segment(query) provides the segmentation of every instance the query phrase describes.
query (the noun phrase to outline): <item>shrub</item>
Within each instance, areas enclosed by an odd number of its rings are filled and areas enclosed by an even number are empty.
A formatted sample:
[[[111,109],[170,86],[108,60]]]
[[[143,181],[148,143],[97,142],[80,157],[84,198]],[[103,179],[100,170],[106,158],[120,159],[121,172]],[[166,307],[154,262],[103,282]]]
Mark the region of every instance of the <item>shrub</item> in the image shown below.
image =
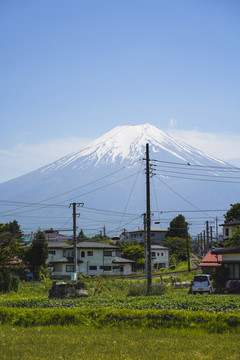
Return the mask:
[[[224,293],[226,289],[226,285],[228,278],[228,269],[223,266],[219,267],[218,267],[214,270],[212,275],[213,285],[214,288],[216,293]]]
[[[12,291],[18,292],[19,282],[19,278],[11,275],[10,271],[7,269],[1,269],[0,276],[0,292],[2,293],[6,293]]]
[[[147,295],[147,286],[146,282],[141,282],[143,283],[130,283],[129,289],[128,296],[140,296]],[[167,293],[167,286],[159,281],[152,284],[150,292],[148,295],[163,295]]]

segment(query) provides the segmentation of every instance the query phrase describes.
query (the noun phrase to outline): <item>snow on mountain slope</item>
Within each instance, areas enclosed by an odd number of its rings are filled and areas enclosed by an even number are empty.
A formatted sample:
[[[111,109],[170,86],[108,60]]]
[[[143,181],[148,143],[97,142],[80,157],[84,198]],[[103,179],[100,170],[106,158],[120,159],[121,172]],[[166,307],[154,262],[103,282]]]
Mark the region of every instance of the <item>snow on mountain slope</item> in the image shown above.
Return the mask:
[[[149,124],[143,124],[145,125],[125,126],[118,126],[105,134],[80,151],[66,156],[55,162],[41,169],[42,172],[47,172],[51,170],[58,170],[69,165],[73,168],[77,167],[82,169],[87,168],[90,164],[96,166],[111,164],[118,162],[123,162],[127,160],[133,161],[145,156],[146,143],[150,144],[153,153],[165,152],[164,159],[166,155],[170,155],[176,159],[187,162],[200,163],[202,161],[207,159],[223,165],[225,163],[198,150],[169,136],[159,129]]]
[[[52,163],[18,178],[0,184],[0,221],[4,222],[16,219],[22,224],[27,224],[31,223],[30,227],[40,228],[61,227],[72,216],[68,206],[73,201],[84,202],[85,206],[81,210],[81,216],[82,226],[87,233],[90,227],[95,229],[103,225],[120,230],[124,227],[132,230],[138,226],[133,218],[138,218],[138,223],[143,221],[141,216],[145,211],[145,159],[146,143],[149,143],[150,155],[156,174],[151,180],[152,211],[159,214],[170,211],[173,217],[185,210],[210,209],[228,209],[231,203],[239,202],[238,173],[231,173],[231,165],[204,153],[184,143],[169,136],[164,132],[149,124],[129,126],[118,126],[97,139],[80,151],[66,156]],[[211,219],[220,214],[209,213]],[[232,183],[228,183],[227,176],[232,177]],[[163,221],[161,227],[168,227]],[[127,213],[132,214],[132,218],[128,217]],[[25,203],[35,203],[29,206]],[[217,176],[220,182],[216,182]],[[186,219],[191,223],[192,219]],[[209,215],[204,212],[204,216]]]

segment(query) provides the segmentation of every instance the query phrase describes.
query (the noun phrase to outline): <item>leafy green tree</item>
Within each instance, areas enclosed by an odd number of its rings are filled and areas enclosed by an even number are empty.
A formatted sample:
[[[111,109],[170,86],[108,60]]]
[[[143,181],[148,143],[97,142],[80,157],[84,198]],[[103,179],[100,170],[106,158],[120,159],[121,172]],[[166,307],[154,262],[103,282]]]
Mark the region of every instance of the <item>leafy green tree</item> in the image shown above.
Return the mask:
[[[167,238],[171,237],[176,238],[186,238],[186,234],[187,228],[188,223],[186,221],[184,216],[180,214],[171,221],[167,232],[165,236]]]
[[[163,240],[163,246],[164,246],[170,249],[169,250],[170,259],[173,259],[173,255],[174,255],[175,261],[179,262],[182,261],[186,261],[187,259],[187,240],[179,237],[168,237]],[[189,244],[190,249],[189,250],[191,249],[191,245]]]
[[[142,270],[144,269],[145,259],[144,247],[139,244],[135,244],[129,243],[131,244],[126,243],[126,244],[121,245],[122,253],[121,251],[121,256],[124,258],[135,261],[135,264],[133,264],[134,269],[137,270]]]
[[[42,231],[38,231],[35,235],[32,243],[27,253],[27,259],[30,265],[33,274],[33,278],[36,280],[40,280],[40,273],[41,269],[45,269],[46,267],[46,261],[48,257],[48,245],[46,241],[45,235]]]
[[[224,219],[224,223],[230,222],[238,220],[240,220],[240,203],[234,203],[236,204],[231,204],[231,208],[228,210],[224,216],[225,220]]]
[[[238,225],[233,231],[233,233],[231,237],[227,240],[224,243],[224,247],[239,246],[240,246],[240,228]]]
[[[16,257],[20,259],[24,257],[25,252],[23,247],[20,243],[20,238],[21,240],[22,233],[18,224],[16,220],[12,222],[4,224],[0,224],[0,267],[4,267],[12,260]]]
[[[84,234],[83,229],[81,229],[77,237],[77,242],[84,241],[86,241],[90,239]]]

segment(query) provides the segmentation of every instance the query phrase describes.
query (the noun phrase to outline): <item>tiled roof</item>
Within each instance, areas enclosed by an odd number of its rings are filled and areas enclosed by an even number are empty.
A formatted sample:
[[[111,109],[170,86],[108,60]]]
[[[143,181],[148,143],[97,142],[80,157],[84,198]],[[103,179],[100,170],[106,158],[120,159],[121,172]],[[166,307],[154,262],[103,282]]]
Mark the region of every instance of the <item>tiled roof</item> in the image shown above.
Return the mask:
[[[203,259],[201,263],[197,266],[202,267],[212,267],[221,266],[221,263],[218,263],[222,261],[222,256],[220,255],[216,255],[211,253],[211,251],[209,251]]]
[[[235,221],[228,222],[226,223],[220,224],[220,226],[235,226],[240,225],[240,221],[239,220],[235,220]]]
[[[82,242],[77,243],[77,248],[88,248],[105,249],[105,248],[108,249],[115,249],[119,247],[103,243],[97,242],[88,241],[84,241]]]
[[[158,245],[151,245],[151,250],[169,250],[167,249],[169,248],[165,247]]]
[[[225,254],[240,253],[240,246],[236,246],[232,247],[229,247],[223,248],[212,250],[212,254]]]

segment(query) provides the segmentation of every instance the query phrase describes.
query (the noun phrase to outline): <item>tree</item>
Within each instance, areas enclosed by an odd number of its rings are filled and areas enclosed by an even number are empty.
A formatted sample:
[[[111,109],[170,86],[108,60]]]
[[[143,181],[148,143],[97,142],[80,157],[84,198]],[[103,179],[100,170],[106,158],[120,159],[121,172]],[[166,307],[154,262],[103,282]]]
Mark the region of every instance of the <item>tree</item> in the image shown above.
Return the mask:
[[[25,252],[23,247],[20,243],[20,241],[22,234],[20,227],[16,220],[12,222],[4,224],[0,224],[0,267],[4,267],[9,264],[9,260],[10,261],[17,257],[17,258],[21,259],[25,256],[24,255]]]
[[[185,239],[186,237],[187,226],[188,224],[186,221],[184,216],[180,214],[171,221],[167,232],[165,236],[167,238],[171,237],[176,238],[181,238]]]
[[[145,259],[144,247],[139,244],[131,244],[126,243],[126,244],[121,245],[122,251],[121,256],[124,258],[135,261],[135,265],[134,263],[133,266],[135,269],[136,270],[142,270],[144,269]]]
[[[240,203],[230,204],[231,207],[226,213],[224,216],[225,220],[224,223],[232,222],[233,221],[240,220]]]
[[[40,280],[40,270],[46,268],[46,261],[48,257],[48,247],[44,233],[40,231],[38,231],[35,235],[32,243],[27,253],[27,259],[30,265],[30,267],[33,273],[33,278],[36,280]]]
[[[179,237],[168,237],[163,240],[163,246],[169,248],[169,253],[171,260],[172,258],[173,254],[177,262],[182,261],[186,261],[187,259],[187,240]],[[190,244],[189,247],[191,246]]]
[[[84,241],[86,241],[90,239],[84,234],[83,229],[81,229],[77,237],[77,242]]]

